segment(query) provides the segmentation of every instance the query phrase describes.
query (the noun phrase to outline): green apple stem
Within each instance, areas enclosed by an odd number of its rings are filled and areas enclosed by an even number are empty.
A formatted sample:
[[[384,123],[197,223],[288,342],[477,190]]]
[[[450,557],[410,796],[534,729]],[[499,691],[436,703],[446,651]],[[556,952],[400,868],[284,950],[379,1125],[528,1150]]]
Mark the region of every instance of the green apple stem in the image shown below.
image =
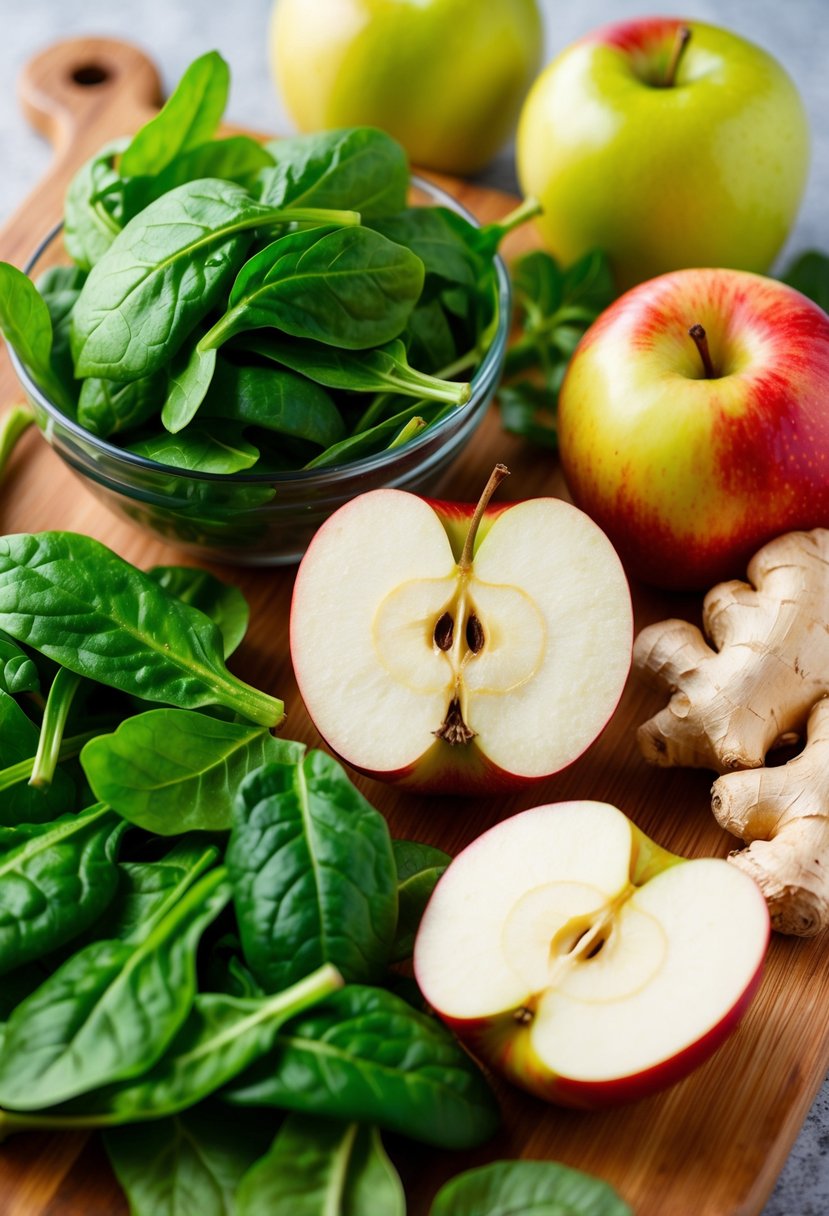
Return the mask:
[[[689,335],[693,340],[700,355],[706,378],[711,379],[717,378],[717,373],[710,354],[706,332],[703,326],[697,323],[690,327],[688,331]]]
[[[465,540],[458,566],[462,573],[468,573],[472,566],[476,536],[481,520],[492,497],[500,484],[509,474],[509,470],[505,465],[498,463],[493,470],[475,509]]]
[[[681,25],[677,29],[666,71],[660,86],[666,88],[674,87],[677,73],[680,63],[691,37],[691,31],[687,26]]]

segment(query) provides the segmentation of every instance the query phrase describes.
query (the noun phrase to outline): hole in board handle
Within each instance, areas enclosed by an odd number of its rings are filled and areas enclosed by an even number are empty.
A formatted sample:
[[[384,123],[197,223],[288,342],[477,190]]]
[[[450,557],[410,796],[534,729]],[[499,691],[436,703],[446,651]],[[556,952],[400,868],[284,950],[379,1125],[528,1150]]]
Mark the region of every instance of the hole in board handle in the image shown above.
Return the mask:
[[[76,83],[83,86],[96,86],[106,82],[110,77],[109,71],[105,68],[95,63],[81,66],[72,71],[71,75],[71,79]]]

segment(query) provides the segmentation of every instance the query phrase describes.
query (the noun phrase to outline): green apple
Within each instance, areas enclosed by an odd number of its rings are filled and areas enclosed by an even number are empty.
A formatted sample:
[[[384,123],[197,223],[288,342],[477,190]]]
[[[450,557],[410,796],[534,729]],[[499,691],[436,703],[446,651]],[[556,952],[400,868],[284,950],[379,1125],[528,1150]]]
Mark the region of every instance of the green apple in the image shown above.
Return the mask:
[[[761,272],[768,269],[790,230],[800,202],[808,168],[808,124],[795,84],[776,60],[760,48],[731,33],[703,23],[651,18],[605,28],[572,45],[539,76],[524,105],[518,132],[518,171],[523,190],[542,201],[541,233],[553,252],[566,263],[597,246],[609,253],[620,288],[686,266],[722,266]]]
[[[512,132],[523,99],[540,64],[542,28],[536,0],[338,0],[276,0],[271,29],[271,49],[274,74],[288,110],[302,132],[356,125],[381,126],[400,141],[416,164],[446,172],[471,173],[482,167]]]

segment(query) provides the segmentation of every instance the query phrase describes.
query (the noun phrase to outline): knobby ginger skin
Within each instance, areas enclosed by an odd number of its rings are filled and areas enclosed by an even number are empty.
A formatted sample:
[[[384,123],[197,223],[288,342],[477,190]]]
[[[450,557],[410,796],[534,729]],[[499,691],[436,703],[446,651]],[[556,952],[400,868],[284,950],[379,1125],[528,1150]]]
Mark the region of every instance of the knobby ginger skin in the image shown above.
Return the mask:
[[[750,844],[748,849],[733,853],[729,859],[756,879],[766,898],[776,930],[809,936],[829,925],[829,701],[822,700],[829,692],[829,530],[785,534],[760,549],[748,566],[749,583],[729,582],[714,587],[704,599],[703,624],[710,646],[698,628],[682,620],[670,620],[644,628],[634,646],[634,666],[671,695],[668,705],[638,729],[637,738],[644,757],[653,765],[709,767],[722,774],[712,789],[712,807],[720,825]],[[763,768],[767,752],[776,744],[804,736],[808,721],[808,742],[802,753],[784,767]]]

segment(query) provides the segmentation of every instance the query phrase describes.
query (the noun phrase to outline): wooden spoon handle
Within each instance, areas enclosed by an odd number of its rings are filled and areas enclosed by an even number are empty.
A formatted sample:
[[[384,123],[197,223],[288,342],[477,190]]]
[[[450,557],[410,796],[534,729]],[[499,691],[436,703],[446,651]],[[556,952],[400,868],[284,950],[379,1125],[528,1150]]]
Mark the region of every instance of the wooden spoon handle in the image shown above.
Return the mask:
[[[76,38],[53,44],[31,59],[23,69],[18,84],[18,97],[28,121],[52,143],[56,157],[44,178],[6,224],[0,236],[0,257],[20,264],[32,250],[40,237],[61,217],[65,188],[77,168],[108,140],[134,131],[156,112],[162,93],[157,67],[138,48],[118,40],[102,38]]]

